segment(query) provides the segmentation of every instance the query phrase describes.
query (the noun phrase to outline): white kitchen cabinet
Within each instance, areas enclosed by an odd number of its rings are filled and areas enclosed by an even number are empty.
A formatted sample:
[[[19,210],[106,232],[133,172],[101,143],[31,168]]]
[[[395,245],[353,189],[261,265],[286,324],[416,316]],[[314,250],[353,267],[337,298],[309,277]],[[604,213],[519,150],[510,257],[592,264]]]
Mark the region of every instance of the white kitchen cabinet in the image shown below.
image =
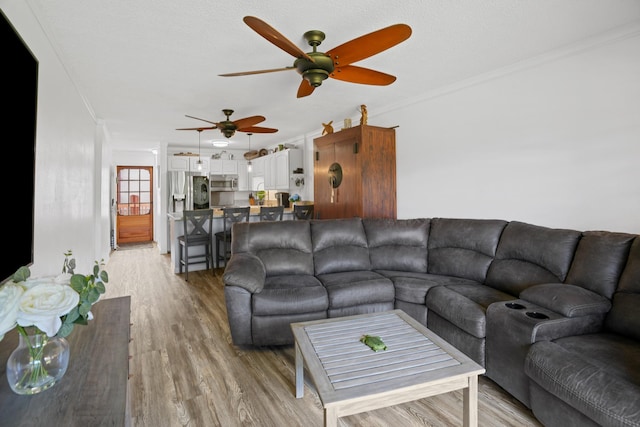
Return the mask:
[[[264,180],[265,190],[272,190],[276,189],[276,159],[275,154],[272,154],[264,156],[265,162],[265,171]]]
[[[209,168],[210,174],[219,175],[234,175],[238,174],[238,160],[216,159],[211,159]]]
[[[216,159],[211,159],[210,162],[210,174],[217,175],[221,175],[222,173],[222,160]]]
[[[190,156],[181,156],[169,155],[168,158],[168,170],[173,171],[185,171],[185,172],[189,171],[190,160]]]
[[[236,160],[222,160],[222,173],[228,175],[238,174],[238,161]]]
[[[238,176],[237,185],[237,191],[249,191],[249,179],[247,167],[247,162],[239,160],[237,163],[237,172]]]
[[[302,150],[296,149],[287,149],[289,150],[279,151],[272,155],[275,157],[273,171],[274,175],[273,179],[274,189],[279,190],[289,190],[291,186],[291,178],[294,170],[302,168]]]
[[[199,172],[205,175],[209,175],[210,160],[206,157],[201,157],[193,156],[189,158],[189,171],[194,172]],[[201,169],[198,168],[198,160],[201,160]]]

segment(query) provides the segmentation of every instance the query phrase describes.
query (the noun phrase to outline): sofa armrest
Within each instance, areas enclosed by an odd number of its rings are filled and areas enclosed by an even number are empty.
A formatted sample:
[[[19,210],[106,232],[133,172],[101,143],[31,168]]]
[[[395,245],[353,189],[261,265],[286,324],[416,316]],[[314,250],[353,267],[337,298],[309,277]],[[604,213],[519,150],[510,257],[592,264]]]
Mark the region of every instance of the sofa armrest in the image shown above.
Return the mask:
[[[606,298],[596,293],[578,286],[574,285],[559,283],[549,283],[532,286],[520,293],[519,298],[528,301],[566,317],[571,318],[584,316],[606,314],[611,308],[611,302]]]
[[[527,406],[529,406],[529,381],[522,369],[527,352],[533,343],[541,341],[548,341],[569,336],[601,332],[605,314],[573,317],[567,317],[555,311],[522,299],[496,302],[489,305],[486,312],[485,365],[486,375]]]
[[[223,281],[226,286],[236,286],[244,289],[251,293],[257,293],[261,292],[264,286],[266,275],[266,268],[262,261],[255,255],[248,253],[239,253],[232,256],[229,260],[223,274]]]

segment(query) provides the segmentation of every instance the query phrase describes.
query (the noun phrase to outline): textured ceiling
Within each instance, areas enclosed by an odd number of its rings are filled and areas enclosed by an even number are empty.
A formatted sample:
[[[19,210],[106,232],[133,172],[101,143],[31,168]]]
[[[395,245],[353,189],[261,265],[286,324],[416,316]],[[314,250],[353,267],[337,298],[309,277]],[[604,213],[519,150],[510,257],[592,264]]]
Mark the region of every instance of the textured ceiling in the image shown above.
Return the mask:
[[[637,22],[640,18],[640,0],[327,0],[320,2],[273,0],[226,1],[202,0],[177,1],[173,0],[27,0],[70,74],[98,118],[105,122],[116,148],[149,149],[166,142],[170,147],[197,147],[197,132],[174,130],[180,127],[207,126],[205,122],[184,117],[190,115],[218,122],[224,119],[222,108],[235,109],[232,120],[261,114],[267,119],[258,126],[278,128],[279,132],[272,134],[256,134],[251,137],[251,148],[260,148],[321,130],[321,122],[340,121],[346,117],[359,118],[358,105],[366,104],[370,113],[392,105],[400,105],[461,81],[549,53]],[[219,77],[223,73],[287,67],[293,65],[294,58],[257,34],[241,20],[248,14],[262,19],[306,52],[312,51],[302,36],[307,30],[317,29],[326,33],[326,39],[317,49],[324,52],[354,38],[396,23],[406,23],[414,31],[408,40],[384,52],[354,64],[394,75],[398,80],[389,86],[369,86],[328,79],[308,97],[297,99],[296,92],[301,78],[295,70],[238,77]],[[248,135],[236,132],[231,148],[247,149]],[[217,129],[202,132],[202,142],[223,137]]]

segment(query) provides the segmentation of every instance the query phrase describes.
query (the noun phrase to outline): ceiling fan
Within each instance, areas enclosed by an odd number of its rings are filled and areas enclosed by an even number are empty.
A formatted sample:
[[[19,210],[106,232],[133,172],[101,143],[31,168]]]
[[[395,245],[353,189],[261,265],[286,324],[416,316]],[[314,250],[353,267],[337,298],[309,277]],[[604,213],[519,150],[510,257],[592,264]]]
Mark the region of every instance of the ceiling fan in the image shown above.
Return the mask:
[[[236,131],[251,133],[274,133],[278,131],[278,129],[256,126],[255,125],[266,120],[265,116],[252,116],[232,121],[230,119],[230,115],[233,114],[234,110],[228,109],[223,109],[222,112],[226,116],[226,120],[219,122],[215,122],[188,115],[184,115],[187,117],[203,121],[214,125],[209,127],[185,128],[179,128],[175,130],[197,130],[199,131],[213,129],[220,129],[226,138],[230,138],[234,135]]]
[[[318,30],[307,31],[304,36],[308,43],[313,48],[312,52],[306,53],[265,22],[253,16],[245,16],[243,21],[255,31],[270,42],[296,58],[293,66],[281,68],[222,74],[220,76],[228,77],[275,72],[295,69],[303,78],[297,93],[298,98],[310,95],[328,77],[348,82],[372,85],[388,85],[397,80],[395,76],[369,69],[351,65],[353,63],[367,58],[392,47],[409,38],[412,32],[411,28],[404,24],[396,24],[362,36],[345,43],[326,52],[318,52],[317,48],[325,38],[325,34]]]

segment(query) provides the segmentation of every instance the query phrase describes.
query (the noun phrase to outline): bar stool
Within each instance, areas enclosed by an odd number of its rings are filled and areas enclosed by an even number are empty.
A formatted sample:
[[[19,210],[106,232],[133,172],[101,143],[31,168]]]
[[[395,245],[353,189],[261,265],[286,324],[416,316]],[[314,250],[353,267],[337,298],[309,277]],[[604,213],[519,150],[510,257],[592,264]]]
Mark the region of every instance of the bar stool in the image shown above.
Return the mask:
[[[234,223],[245,221],[249,221],[250,211],[250,207],[228,207],[222,209],[223,213],[223,230],[219,232],[215,233],[216,243],[216,268],[219,268],[219,263],[222,259],[226,263],[230,256],[231,250],[232,228]]]
[[[305,205],[301,205],[295,204],[293,208],[293,218],[296,220],[305,220],[313,218],[314,210],[314,204]]]
[[[260,206],[260,221],[278,221],[283,219],[284,206]]]
[[[213,267],[213,252],[212,229],[213,209],[207,209],[205,210],[197,210],[183,211],[183,220],[184,234],[178,237],[179,247],[179,273],[182,273],[183,265],[185,269],[185,280],[188,281],[189,264],[206,262],[206,268],[207,270]],[[198,246],[204,246],[204,254],[190,255],[189,249]]]

